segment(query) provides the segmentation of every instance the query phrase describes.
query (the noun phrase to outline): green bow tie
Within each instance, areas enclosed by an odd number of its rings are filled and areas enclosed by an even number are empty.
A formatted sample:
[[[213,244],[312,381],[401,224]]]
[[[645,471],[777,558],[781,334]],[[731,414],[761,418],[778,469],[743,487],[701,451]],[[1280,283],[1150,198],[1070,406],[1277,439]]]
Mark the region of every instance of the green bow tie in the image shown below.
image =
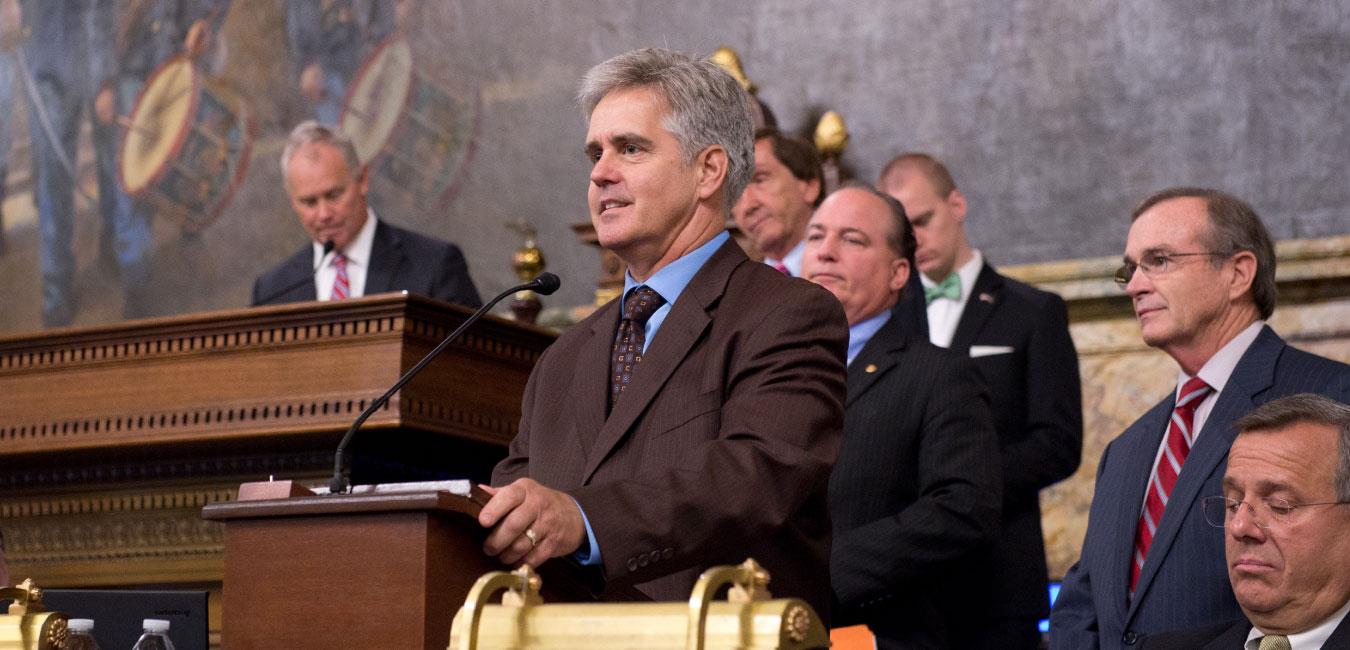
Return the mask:
[[[960,300],[962,294],[960,277],[954,272],[947,276],[944,280],[935,286],[929,287],[925,287],[925,295],[926,303],[930,304],[934,301],[941,298],[946,298],[955,301]]]

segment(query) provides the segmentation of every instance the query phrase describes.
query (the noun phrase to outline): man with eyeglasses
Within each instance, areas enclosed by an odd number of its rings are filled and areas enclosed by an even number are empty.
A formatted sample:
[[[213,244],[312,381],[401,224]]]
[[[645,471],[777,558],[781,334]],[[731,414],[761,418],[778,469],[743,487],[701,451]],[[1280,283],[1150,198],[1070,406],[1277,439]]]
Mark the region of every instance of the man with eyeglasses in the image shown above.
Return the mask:
[[[1350,625],[1345,620],[1350,607],[1350,507],[1350,444],[1350,407],[1320,396],[1304,393],[1271,401],[1235,422],[1239,433],[1230,450],[1221,495],[1203,499],[1206,521],[1223,531],[1229,580],[1245,617],[1240,620],[1152,637],[1145,647],[1153,649],[1227,648],[1253,650],[1311,650],[1350,647]]]
[[[1221,493],[1224,462],[1235,435],[1232,423],[1253,407],[1289,394],[1311,392],[1350,402],[1350,366],[1290,348],[1265,322],[1275,308],[1275,255],[1270,236],[1251,207],[1235,197],[1215,190],[1182,187],[1165,190],[1146,199],[1133,213],[1122,266],[1116,279],[1131,298],[1145,344],[1165,351],[1179,366],[1177,387],[1108,446],[1099,464],[1094,498],[1080,560],[1067,574],[1051,617],[1051,648],[1129,648],[1158,632],[1232,620],[1242,614],[1227,582],[1221,536],[1204,523],[1200,499]]]

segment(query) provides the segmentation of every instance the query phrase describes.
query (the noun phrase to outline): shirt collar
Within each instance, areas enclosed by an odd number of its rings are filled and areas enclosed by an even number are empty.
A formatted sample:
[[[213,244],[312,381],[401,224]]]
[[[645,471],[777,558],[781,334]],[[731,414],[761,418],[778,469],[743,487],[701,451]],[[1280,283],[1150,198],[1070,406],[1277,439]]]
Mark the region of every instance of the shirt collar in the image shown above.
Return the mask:
[[[849,327],[849,341],[847,351],[847,365],[851,363],[865,345],[875,334],[891,317],[893,310],[888,307],[876,315]]]
[[[711,257],[731,236],[724,230],[711,240],[660,269],[644,282],[638,283],[626,270],[624,285],[624,297],[632,288],[645,285],[660,294],[667,304],[673,305],[692,279]]]
[[[955,271],[961,281],[961,302],[964,303],[969,295],[983,265],[982,253],[977,249],[972,249],[972,258]],[[921,284],[926,288],[935,287],[943,278],[935,282],[919,271]],[[912,272],[919,272],[915,268]]]
[[[355,237],[345,248],[340,251],[347,259],[349,264],[368,268],[372,250],[374,234],[377,224],[377,219],[373,209],[367,207],[367,217],[364,224]],[[323,261],[323,247],[321,243],[312,242],[316,266]]]
[[[787,253],[781,260],[768,257],[764,258],[765,263],[771,266],[777,266],[779,263],[788,268],[793,277],[801,277],[801,271],[804,254],[805,239],[803,238],[798,244]]]
[[[1350,601],[1346,602],[1337,612],[1313,628],[1309,630],[1288,636],[1292,650],[1316,649],[1324,647],[1327,641],[1350,611]],[[1254,649],[1259,647],[1259,639],[1266,635],[1253,624],[1247,638],[1246,648]]]
[[[1213,395],[1222,391],[1236,366],[1265,325],[1265,321],[1257,320],[1249,325],[1226,344],[1202,366],[1197,375],[1213,389]],[[1180,390],[1191,377],[1183,371],[1178,372],[1178,393],[1176,397],[1180,398]]]

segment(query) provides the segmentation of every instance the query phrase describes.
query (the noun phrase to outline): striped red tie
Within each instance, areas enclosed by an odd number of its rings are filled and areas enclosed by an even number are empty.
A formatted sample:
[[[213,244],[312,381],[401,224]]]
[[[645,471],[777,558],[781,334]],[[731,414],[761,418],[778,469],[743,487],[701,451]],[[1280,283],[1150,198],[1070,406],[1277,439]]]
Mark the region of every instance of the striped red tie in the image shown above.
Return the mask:
[[[341,253],[337,253],[334,257],[333,264],[336,272],[331,297],[334,301],[347,299],[350,295],[350,291],[349,280],[347,270],[347,258]]]
[[[1173,411],[1167,433],[1166,445],[1150,481],[1143,510],[1137,530],[1130,582],[1130,594],[1134,592],[1157,527],[1161,520],[1170,495],[1191,447],[1194,437],[1192,429],[1195,411],[1206,396],[1213,390],[1200,377],[1194,377],[1185,383]]]

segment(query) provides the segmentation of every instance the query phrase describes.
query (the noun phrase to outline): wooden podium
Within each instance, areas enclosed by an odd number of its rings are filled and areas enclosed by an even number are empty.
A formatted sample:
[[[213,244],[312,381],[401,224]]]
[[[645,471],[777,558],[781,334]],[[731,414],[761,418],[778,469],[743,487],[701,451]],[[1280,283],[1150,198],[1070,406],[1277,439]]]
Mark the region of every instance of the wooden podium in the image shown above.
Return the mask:
[[[353,418],[470,314],[459,306],[405,294],[387,294],[337,302],[292,304],[0,336],[0,516],[11,573],[49,587],[131,587],[150,584],[212,590],[213,630],[219,630],[219,592],[223,571],[225,519],[203,520],[202,507],[233,501],[239,484],[276,477],[320,483],[331,474],[334,448]],[[516,431],[524,384],[535,361],[555,336],[548,331],[490,317],[478,323],[368,421],[354,440],[353,478],[360,483],[485,477]]]
[[[225,523],[224,647],[231,649],[272,648],[418,648],[442,650],[447,646],[451,621],[472,584],[481,574],[504,568],[483,554],[481,546],[484,535],[475,518],[486,497],[480,491],[467,496],[467,481],[463,488],[453,491],[397,486],[404,491],[374,492],[334,495],[305,496],[211,505],[204,509],[203,518]]]

